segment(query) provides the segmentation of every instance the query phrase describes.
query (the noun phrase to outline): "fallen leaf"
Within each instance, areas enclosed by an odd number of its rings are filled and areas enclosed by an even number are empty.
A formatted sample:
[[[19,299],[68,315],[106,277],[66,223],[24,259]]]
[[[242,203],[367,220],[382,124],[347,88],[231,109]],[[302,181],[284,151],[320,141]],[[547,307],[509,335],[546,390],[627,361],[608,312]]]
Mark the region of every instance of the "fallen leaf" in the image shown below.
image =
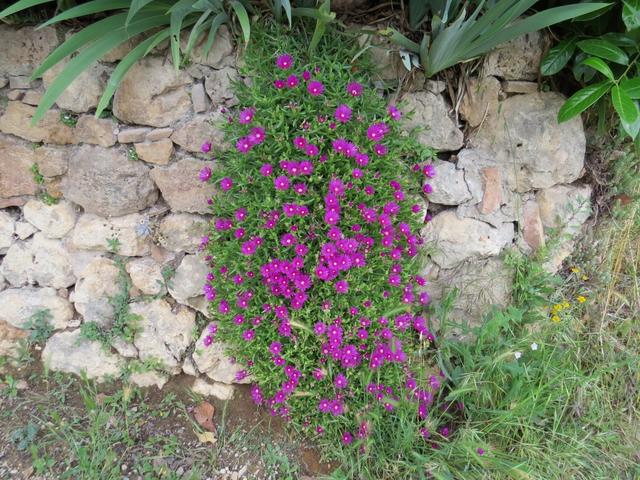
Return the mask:
[[[200,433],[196,431],[194,431],[198,439],[201,443],[208,443],[215,444],[217,440],[214,435],[213,432],[209,431],[205,431]]]
[[[215,412],[215,407],[210,403],[205,401],[200,403],[194,410],[194,417],[198,424],[203,428],[211,432],[215,431],[215,426],[213,423],[213,416]]]

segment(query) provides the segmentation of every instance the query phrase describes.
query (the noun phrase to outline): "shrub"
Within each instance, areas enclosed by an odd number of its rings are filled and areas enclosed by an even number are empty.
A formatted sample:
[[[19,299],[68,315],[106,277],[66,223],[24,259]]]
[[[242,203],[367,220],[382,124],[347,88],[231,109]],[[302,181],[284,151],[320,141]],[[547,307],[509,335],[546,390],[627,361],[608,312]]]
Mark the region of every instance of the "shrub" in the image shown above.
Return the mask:
[[[220,339],[228,344],[230,354],[247,366],[237,377],[251,376],[253,401],[327,441],[371,449],[372,432],[387,418],[398,414],[413,420],[417,436],[410,440],[430,445],[447,436],[438,434],[428,414],[442,378],[424,373],[433,337],[422,309],[430,300],[419,272],[419,229],[424,217],[421,180],[434,172],[427,161],[433,154],[401,131],[400,111],[369,86],[369,71],[365,63],[346,64],[354,54],[353,41],[324,41],[313,58],[306,57],[302,46],[280,32],[262,31],[245,56],[246,70],[254,75],[251,85],[235,85],[240,107],[229,114],[224,130],[232,148],[217,154],[218,169],[203,168],[200,179],[215,184],[218,192],[211,202],[215,217],[208,237],[203,238],[212,270],[204,287],[215,322],[209,325],[204,347]]]

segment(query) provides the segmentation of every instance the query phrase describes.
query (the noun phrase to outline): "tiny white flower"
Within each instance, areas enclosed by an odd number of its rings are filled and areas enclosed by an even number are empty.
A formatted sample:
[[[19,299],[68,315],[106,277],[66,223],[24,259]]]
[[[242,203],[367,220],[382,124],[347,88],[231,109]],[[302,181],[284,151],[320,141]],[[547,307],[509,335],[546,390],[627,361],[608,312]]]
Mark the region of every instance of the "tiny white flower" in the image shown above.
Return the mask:
[[[522,354],[522,352],[516,351],[518,352],[514,352],[515,359],[517,360],[521,358]]]
[[[538,348],[538,344],[534,342],[535,343],[532,343],[530,347],[532,349],[530,350],[536,351]]]

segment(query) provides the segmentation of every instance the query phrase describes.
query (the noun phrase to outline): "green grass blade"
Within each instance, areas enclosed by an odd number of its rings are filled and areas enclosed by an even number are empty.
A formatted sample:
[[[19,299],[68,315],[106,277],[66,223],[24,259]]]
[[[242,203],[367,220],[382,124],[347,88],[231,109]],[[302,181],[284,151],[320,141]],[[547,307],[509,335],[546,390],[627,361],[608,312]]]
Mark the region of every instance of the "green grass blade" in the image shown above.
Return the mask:
[[[280,0],[282,8],[284,8],[288,21],[290,28],[292,25],[292,9],[291,5],[290,0]]]
[[[196,23],[193,27],[190,33],[184,53],[187,57],[204,31],[209,25],[205,22],[211,14],[213,10],[206,10],[198,19]]]
[[[108,34],[118,28],[118,26],[122,25],[126,18],[126,13],[113,15],[91,24],[72,36],[54,50],[38,67],[31,75],[31,79],[39,78],[42,74],[67,56],[73,53],[82,47],[90,43],[96,39]]]
[[[62,21],[77,18],[83,16],[114,10],[126,8],[131,2],[128,0],[94,0],[71,8],[57,15],[41,25],[37,28],[42,28]]]
[[[144,7],[154,0],[131,0],[129,10],[125,21],[125,25],[128,25],[133,19],[136,14]]]
[[[21,0],[8,7],[0,12],[0,19],[32,7],[35,6],[47,3],[49,3],[54,0]]]
[[[180,35],[185,17],[194,11],[192,5],[192,0],[179,0],[170,10],[170,42],[171,51],[174,67],[177,70],[180,66]]]
[[[202,53],[205,57],[210,50],[218,30],[221,25],[229,20],[228,16],[225,12],[221,12],[213,19],[206,44]]]
[[[235,12],[239,22],[242,30],[245,43],[248,43],[250,38],[250,23],[247,11],[243,4],[237,0],[231,1],[231,5]]]

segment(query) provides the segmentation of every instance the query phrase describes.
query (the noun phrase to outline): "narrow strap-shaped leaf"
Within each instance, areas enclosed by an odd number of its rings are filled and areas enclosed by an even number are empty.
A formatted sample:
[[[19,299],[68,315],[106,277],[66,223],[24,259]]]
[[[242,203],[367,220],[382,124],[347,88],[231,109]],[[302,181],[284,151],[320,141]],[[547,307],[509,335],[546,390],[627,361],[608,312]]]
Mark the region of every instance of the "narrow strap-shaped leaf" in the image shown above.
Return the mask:
[[[562,40],[556,45],[550,49],[541,62],[540,69],[542,75],[549,76],[557,73],[564,68],[574,54],[576,46],[576,41],[574,37]]]
[[[192,0],[180,0],[172,6],[169,11],[170,13],[170,44],[173,63],[176,70],[179,69],[181,61],[180,58],[180,34],[182,29],[182,25],[185,17],[194,11],[192,6],[193,4]]]
[[[31,79],[39,78],[42,74],[67,56],[75,52],[80,48],[105,35],[107,35],[122,25],[126,17],[126,13],[116,14],[91,24],[70,37],[53,51],[37,68],[31,75]]]
[[[129,10],[125,21],[125,25],[128,25],[133,19],[138,12],[144,7],[154,0],[131,0]]]
[[[292,9],[291,5],[290,0],[279,0],[281,3],[281,5],[284,10],[288,20],[289,26],[290,28],[292,25]]]
[[[19,12],[26,9],[39,5],[52,2],[54,0],[21,0],[6,8],[0,12],[0,19]]]
[[[128,0],[94,0],[92,1],[78,5],[62,12],[41,25],[37,28],[40,28],[66,20],[72,19],[87,15],[126,8],[132,3]]]
[[[225,12],[221,12],[213,19],[205,47],[202,53],[205,57],[210,50],[218,30],[221,25],[229,20],[228,16]]]
[[[316,26],[309,47],[309,52],[313,54],[326,30],[326,26],[327,24],[320,19],[316,21]]]
[[[622,18],[628,32],[640,27],[640,0],[623,0],[623,7]]]
[[[194,46],[201,35],[208,26],[205,22],[211,14],[213,10],[206,10],[198,19],[195,24],[192,28],[188,39],[186,47],[184,50],[184,55],[189,55]]]
[[[625,78],[621,79],[620,85],[623,90],[633,99],[640,99],[640,77],[636,77],[631,79]]]
[[[611,69],[602,59],[595,57],[590,57],[585,59],[582,63],[598,71],[604,75],[610,80],[614,81],[614,75]]]
[[[566,121],[580,114],[600,99],[603,95],[607,93],[613,84],[610,80],[606,80],[580,90],[570,97],[560,109],[558,113],[558,122],[561,123]]]
[[[239,22],[242,30],[245,43],[248,43],[250,38],[250,23],[247,11],[245,7],[241,2],[237,0],[232,0],[231,5],[235,12]]]
[[[142,42],[133,49],[124,57],[120,61],[112,73],[106,85],[103,93],[96,108],[96,116],[97,118],[108,105],[122,79],[131,66],[147,54],[149,50],[169,36],[169,31],[165,29]]]
[[[621,120],[629,124],[634,124],[638,119],[639,114],[638,109],[635,103],[627,93],[616,84],[611,90],[611,97],[613,105]]]
[[[167,23],[166,15],[158,15],[133,21],[127,27],[122,24],[118,28],[96,40],[81,51],[73,58],[69,62],[45,92],[35,112],[32,122],[34,125],[54,103],[67,86],[87,68],[111,50],[135,35]]]

